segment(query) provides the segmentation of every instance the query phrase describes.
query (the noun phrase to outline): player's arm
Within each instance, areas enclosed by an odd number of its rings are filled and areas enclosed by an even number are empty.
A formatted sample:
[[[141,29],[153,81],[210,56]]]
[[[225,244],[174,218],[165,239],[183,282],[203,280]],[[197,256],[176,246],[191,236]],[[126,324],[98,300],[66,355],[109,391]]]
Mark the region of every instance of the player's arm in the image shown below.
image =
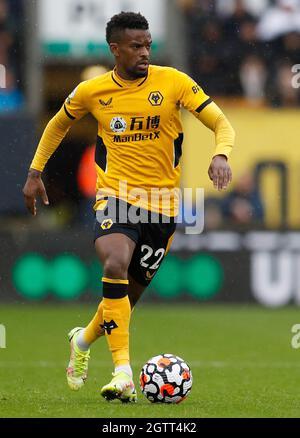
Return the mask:
[[[58,147],[72,125],[84,115],[88,112],[84,103],[82,87],[80,85],[67,99],[58,113],[50,120],[45,129],[39,143],[29,170],[26,182],[23,189],[25,203],[27,208],[32,215],[36,215],[36,200],[39,195],[46,206],[49,203],[44,184],[41,177],[43,171],[49,159]]]
[[[180,103],[203,123],[207,127],[215,133],[215,140],[216,146],[208,172],[210,178],[213,182],[215,188],[219,190],[225,189],[231,180],[232,176],[231,170],[228,162],[228,158],[234,144],[235,133],[230,123],[221,110],[189,76],[179,71],[175,71],[175,88],[177,91]]]
[[[213,183],[215,188],[219,190],[226,189],[232,178],[232,174],[230,166],[228,162],[228,158],[234,145],[235,133],[230,123],[219,107],[214,102],[210,102],[196,117],[207,127],[215,133],[215,142],[216,146],[211,163],[208,170],[208,174]]]

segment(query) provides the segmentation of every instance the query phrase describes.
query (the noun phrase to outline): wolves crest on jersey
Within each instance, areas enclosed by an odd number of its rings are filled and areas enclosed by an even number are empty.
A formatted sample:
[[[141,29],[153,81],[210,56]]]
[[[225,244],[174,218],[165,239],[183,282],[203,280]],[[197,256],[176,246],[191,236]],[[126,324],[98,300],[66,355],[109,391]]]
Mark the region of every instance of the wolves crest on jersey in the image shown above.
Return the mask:
[[[155,91],[150,93],[148,99],[151,104],[151,105],[156,106],[160,106],[163,100],[164,99],[162,93],[161,95],[160,91]]]

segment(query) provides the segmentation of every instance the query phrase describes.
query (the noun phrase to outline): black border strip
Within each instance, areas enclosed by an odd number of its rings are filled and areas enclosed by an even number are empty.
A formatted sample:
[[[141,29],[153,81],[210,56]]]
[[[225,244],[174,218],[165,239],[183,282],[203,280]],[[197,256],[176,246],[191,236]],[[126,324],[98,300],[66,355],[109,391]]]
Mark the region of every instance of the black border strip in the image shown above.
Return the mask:
[[[74,120],[77,118],[73,116],[68,112],[68,110],[66,108],[65,103],[64,105],[64,109],[66,114],[70,119]]]
[[[200,113],[206,106],[212,102],[212,99],[210,98],[208,98],[205,102],[200,105],[195,111],[198,113]]]
[[[290,428],[299,426],[299,418],[286,418],[282,419],[274,418],[172,418],[166,418],[25,418],[0,418],[1,431],[7,431],[9,435],[13,430],[22,434],[26,431],[30,432],[31,437],[39,437],[44,433],[46,429],[57,434],[57,430],[72,431],[75,437],[85,435],[87,432],[101,434],[118,432],[128,436],[145,436],[145,432],[181,434],[192,433],[200,433],[202,437],[204,432],[209,434],[213,431],[220,432],[222,429],[222,435],[228,430],[230,437],[241,437],[241,430],[247,429],[253,433],[263,431],[267,433],[270,432],[270,428],[275,427],[279,431],[286,434]],[[176,406],[170,406],[170,410],[175,410]],[[151,406],[149,403],[149,410],[151,414]]]
[[[113,75],[113,73],[111,73],[111,77],[114,82],[120,87],[123,88],[123,86],[116,81]]]
[[[138,86],[138,87],[142,85],[147,79],[148,77],[148,72],[146,76],[144,79]]]

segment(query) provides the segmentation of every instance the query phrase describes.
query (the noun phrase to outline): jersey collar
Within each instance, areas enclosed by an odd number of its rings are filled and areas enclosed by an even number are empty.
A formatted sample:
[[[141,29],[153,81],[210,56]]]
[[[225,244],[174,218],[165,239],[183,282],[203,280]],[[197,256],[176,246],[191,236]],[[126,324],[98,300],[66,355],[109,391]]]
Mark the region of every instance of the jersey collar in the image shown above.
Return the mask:
[[[149,73],[150,65],[148,71],[148,72],[146,77],[140,78],[137,79],[132,81],[128,80],[125,80],[118,75],[115,67],[111,73],[111,77],[114,83],[120,87],[121,88],[129,88],[140,87],[147,79],[149,75]]]

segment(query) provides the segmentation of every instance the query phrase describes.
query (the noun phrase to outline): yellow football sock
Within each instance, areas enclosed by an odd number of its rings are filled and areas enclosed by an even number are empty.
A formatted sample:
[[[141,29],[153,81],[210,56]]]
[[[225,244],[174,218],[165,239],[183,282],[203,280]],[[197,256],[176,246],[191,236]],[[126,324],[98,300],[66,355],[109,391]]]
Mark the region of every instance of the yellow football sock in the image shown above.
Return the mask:
[[[131,308],[129,299],[127,293],[128,280],[120,280],[103,278],[103,322],[102,327],[105,331],[106,338],[112,355],[113,362],[116,367],[129,364],[129,328],[131,312]]]
[[[85,343],[89,346],[99,338],[105,335],[105,330],[100,326],[103,325],[104,318],[103,317],[103,301],[101,301],[95,314],[93,318],[85,328],[83,334],[83,338]],[[131,308],[131,313],[133,312],[134,308]]]
[[[83,333],[83,338],[87,345],[91,344],[101,336],[104,336],[104,329],[100,326],[103,325],[103,301],[101,301],[99,305],[96,313],[93,318],[90,322],[85,329]]]

